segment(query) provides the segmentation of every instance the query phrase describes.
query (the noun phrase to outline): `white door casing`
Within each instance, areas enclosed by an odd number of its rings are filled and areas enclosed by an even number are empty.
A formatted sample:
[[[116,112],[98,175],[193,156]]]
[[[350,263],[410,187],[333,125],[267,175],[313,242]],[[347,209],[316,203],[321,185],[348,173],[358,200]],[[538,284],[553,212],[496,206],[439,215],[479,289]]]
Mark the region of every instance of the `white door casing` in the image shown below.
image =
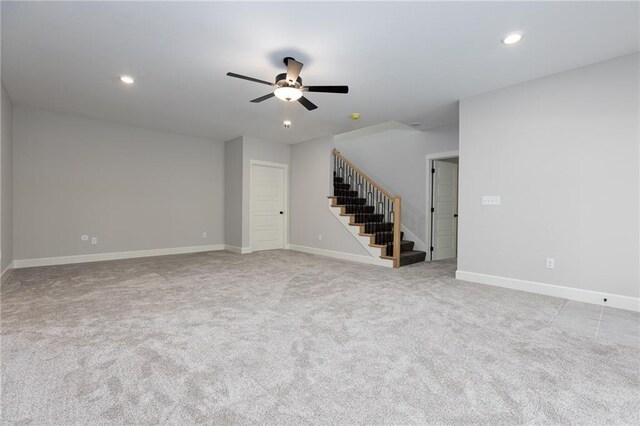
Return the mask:
[[[252,161],[250,173],[251,177],[250,198],[250,238],[252,251],[279,249],[285,248],[286,240],[286,189],[287,169],[286,165],[280,164]]]
[[[431,260],[437,260],[453,258],[457,257],[457,215],[458,165],[444,161],[434,160],[433,165],[435,171],[433,174],[433,192],[432,233],[431,244],[433,248]]]

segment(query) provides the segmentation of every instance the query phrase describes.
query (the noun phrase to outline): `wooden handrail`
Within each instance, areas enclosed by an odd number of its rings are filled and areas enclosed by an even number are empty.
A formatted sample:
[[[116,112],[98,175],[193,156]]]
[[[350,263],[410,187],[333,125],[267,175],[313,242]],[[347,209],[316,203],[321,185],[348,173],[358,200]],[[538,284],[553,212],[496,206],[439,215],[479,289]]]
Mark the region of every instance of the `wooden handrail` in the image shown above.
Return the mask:
[[[339,157],[357,173],[359,174],[386,196],[390,199],[394,199],[395,197],[386,191],[357,167],[342,155],[338,150],[334,148],[333,151],[334,156]]]

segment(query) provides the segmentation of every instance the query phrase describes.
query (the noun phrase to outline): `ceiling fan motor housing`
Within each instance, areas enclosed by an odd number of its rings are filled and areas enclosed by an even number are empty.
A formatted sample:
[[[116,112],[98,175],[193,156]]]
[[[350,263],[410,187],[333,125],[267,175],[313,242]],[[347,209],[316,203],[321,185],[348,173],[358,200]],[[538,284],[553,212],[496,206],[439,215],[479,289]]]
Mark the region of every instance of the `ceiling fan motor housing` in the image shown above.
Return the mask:
[[[275,84],[279,87],[294,87],[299,89],[302,85],[302,81],[301,77],[298,77],[295,84],[292,85],[288,83],[287,78],[286,79],[287,75],[286,73],[281,73],[276,76],[275,80]]]

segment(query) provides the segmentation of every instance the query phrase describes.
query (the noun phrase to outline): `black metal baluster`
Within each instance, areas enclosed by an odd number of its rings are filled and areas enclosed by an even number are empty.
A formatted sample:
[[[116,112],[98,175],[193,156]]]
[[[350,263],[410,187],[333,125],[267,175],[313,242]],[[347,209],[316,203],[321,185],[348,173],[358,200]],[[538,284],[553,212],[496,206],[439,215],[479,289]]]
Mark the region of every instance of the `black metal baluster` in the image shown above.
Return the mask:
[[[394,217],[394,204],[395,203],[391,202],[391,205],[389,217],[389,222],[394,222],[395,218]]]
[[[388,208],[388,197],[385,196],[385,202],[383,216],[383,221],[386,221]]]
[[[376,214],[379,208],[378,201],[379,203],[379,192],[377,188],[375,186],[374,188],[375,199],[374,204],[374,209],[373,214]],[[370,226],[374,226],[375,228],[375,224]],[[378,243],[377,240],[376,243]]]
[[[390,204],[391,204],[389,199],[387,196],[387,214],[385,219],[387,219],[384,221],[388,222],[390,218]]]

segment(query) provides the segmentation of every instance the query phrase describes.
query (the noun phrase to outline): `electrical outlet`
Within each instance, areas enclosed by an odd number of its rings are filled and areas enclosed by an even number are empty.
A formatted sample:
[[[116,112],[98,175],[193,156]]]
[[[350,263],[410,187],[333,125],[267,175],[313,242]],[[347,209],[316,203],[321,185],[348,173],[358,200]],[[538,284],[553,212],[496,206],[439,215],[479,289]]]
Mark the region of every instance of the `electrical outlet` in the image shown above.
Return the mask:
[[[208,238],[208,234],[207,232],[203,232],[202,234],[202,238],[204,239]]]
[[[322,240],[322,234],[318,234],[318,240]]]
[[[93,245],[97,245],[98,243],[98,238],[96,237],[91,237],[91,244]]]
[[[553,258],[547,258],[546,261],[546,268],[549,269],[554,269],[555,265],[555,259]]]

